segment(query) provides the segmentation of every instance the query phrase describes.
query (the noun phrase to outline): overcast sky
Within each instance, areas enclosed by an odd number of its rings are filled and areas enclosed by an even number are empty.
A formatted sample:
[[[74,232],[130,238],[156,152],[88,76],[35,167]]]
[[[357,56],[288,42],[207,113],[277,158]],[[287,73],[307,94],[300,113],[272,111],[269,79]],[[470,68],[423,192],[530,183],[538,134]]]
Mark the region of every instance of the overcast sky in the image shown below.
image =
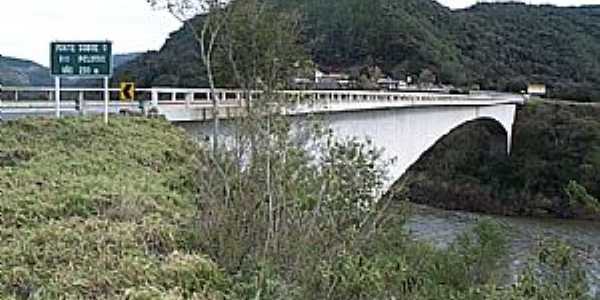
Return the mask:
[[[113,40],[115,53],[134,52],[159,49],[167,38],[169,33],[179,28],[180,24],[165,11],[156,11],[149,7],[145,0],[1,0],[0,9],[0,54],[33,60],[44,65],[49,65],[49,43],[54,40]],[[550,3],[563,5],[600,4],[600,0],[532,0],[527,3]],[[439,0],[442,4],[455,8],[461,8],[473,4],[477,0]]]

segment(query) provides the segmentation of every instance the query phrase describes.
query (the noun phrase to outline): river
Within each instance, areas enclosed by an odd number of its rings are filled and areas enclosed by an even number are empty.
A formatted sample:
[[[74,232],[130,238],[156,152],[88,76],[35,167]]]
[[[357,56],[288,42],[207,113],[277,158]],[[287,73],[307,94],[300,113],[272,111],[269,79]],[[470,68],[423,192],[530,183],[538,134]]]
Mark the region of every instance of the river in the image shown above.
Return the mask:
[[[482,218],[490,218],[507,227],[508,231],[509,250],[508,257],[510,264],[506,273],[508,280],[515,280],[517,275],[521,272],[526,265],[527,260],[534,255],[535,248],[542,239],[552,238],[561,240],[572,246],[587,274],[591,284],[591,294],[600,295],[600,223],[584,221],[493,216],[457,211],[447,211],[420,205],[412,205],[410,215],[407,226],[412,236],[419,240],[428,241],[438,247],[446,247],[462,233],[470,229]]]

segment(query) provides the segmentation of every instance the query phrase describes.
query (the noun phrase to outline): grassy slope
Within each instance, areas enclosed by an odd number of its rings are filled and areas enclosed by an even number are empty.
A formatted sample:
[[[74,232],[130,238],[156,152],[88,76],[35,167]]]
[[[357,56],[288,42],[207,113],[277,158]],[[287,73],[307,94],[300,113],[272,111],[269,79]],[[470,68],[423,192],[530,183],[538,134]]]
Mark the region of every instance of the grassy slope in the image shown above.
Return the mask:
[[[206,289],[206,295],[217,298],[226,281],[214,264],[204,257],[187,249],[190,235],[186,233],[193,209],[192,184],[188,181],[195,165],[195,146],[186,139],[184,134],[163,121],[155,120],[114,118],[107,127],[98,119],[24,120],[0,125],[0,248],[0,297],[26,298],[35,295],[48,299],[69,295],[75,298],[114,298],[128,293],[132,298],[178,296],[190,297],[193,293]]]

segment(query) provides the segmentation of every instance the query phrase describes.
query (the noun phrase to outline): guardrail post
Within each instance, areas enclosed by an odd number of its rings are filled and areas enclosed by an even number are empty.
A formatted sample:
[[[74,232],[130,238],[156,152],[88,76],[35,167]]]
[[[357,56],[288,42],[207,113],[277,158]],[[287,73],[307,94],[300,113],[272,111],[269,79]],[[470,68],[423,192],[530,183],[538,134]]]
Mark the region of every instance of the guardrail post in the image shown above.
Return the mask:
[[[150,103],[148,108],[144,107],[146,106],[144,104],[143,113],[147,116],[151,116],[158,115],[159,109],[159,92],[157,89],[153,88],[150,91]]]
[[[0,87],[0,123],[3,119],[3,108],[2,93],[3,89],[1,84]]]
[[[156,89],[152,89],[151,92],[151,103],[153,108],[157,108],[158,107],[159,95],[157,90]]]
[[[85,116],[85,104],[84,95],[84,91],[79,91],[78,94],[78,100],[76,104],[76,109],[79,111],[80,115]]]
[[[187,92],[185,96],[185,107],[188,108],[191,106],[191,102],[192,102],[194,97],[194,93],[192,92]]]
[[[242,107],[243,107],[242,96],[242,92],[238,91],[236,93],[236,100],[239,106]]]

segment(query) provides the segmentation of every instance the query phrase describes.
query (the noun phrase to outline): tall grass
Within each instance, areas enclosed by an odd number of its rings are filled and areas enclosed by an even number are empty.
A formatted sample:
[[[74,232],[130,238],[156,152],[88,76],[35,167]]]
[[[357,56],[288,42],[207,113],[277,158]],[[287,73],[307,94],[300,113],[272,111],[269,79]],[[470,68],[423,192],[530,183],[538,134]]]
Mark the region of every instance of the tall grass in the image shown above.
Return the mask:
[[[112,299],[126,295],[130,298],[156,299],[168,296],[174,298],[220,299],[225,297],[230,281],[210,259],[190,248],[191,222],[194,207],[192,179],[198,147],[190,142],[184,133],[164,121],[138,118],[111,118],[110,125],[105,126],[100,119],[67,118],[59,120],[27,119],[3,124],[0,128],[0,239],[0,297],[13,297],[17,299]]]

